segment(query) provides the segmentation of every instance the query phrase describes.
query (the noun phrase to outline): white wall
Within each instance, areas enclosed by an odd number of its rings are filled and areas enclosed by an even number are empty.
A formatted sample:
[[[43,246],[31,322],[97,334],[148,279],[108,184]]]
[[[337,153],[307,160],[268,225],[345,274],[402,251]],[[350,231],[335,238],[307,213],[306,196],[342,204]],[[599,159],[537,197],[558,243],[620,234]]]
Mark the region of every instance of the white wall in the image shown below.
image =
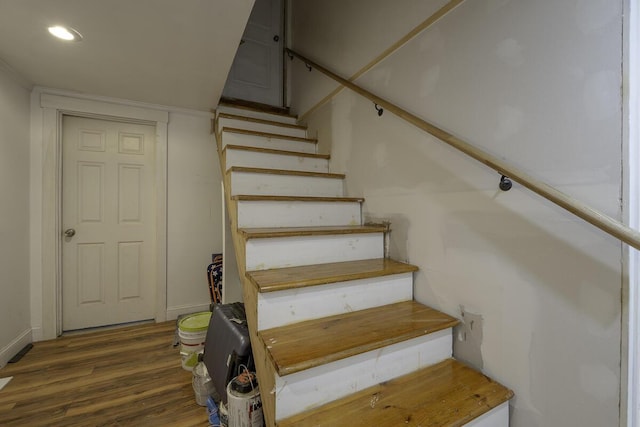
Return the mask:
[[[399,8],[397,2],[381,0],[370,0],[365,7],[355,1],[327,0],[320,2],[298,2],[290,0],[291,18],[291,38],[296,49],[300,53],[321,64],[330,64],[333,71],[339,71],[343,77],[349,78],[371,61],[448,2],[444,0],[404,0]],[[307,73],[297,73],[290,83],[294,106],[301,115],[339,85],[329,78],[318,78],[318,73]]]
[[[9,359],[31,340],[29,286],[29,109],[29,91],[0,64],[0,293],[0,367],[4,366]]]
[[[387,113],[378,119],[372,103],[346,90],[307,119],[311,129],[318,132],[323,151],[332,151],[332,171],[346,172],[348,194],[367,198],[364,207],[367,218],[392,220],[391,257],[417,264],[414,298],[460,318],[462,308],[477,320],[473,340],[456,343],[455,352],[516,392],[511,405],[512,427],[556,426],[618,426],[620,390],[621,243],[515,184],[510,193],[497,190],[500,175]],[[622,12],[619,4],[590,0],[567,2],[512,0],[468,0],[357,81],[360,85],[506,160],[613,217],[620,218],[622,144],[621,121]],[[371,43],[361,34],[385,30],[385,20],[393,28],[405,18],[396,14],[376,14],[380,1],[351,0],[344,2],[293,2],[294,49],[323,60],[325,66],[347,77],[387,46]],[[313,106],[331,87],[318,72],[308,73],[301,61],[293,61],[292,109],[301,114]],[[415,15],[427,16],[410,2],[400,8],[407,17],[406,33],[414,26]],[[341,62],[345,52],[366,52],[359,66]],[[339,34],[340,40],[325,43],[319,34]]]
[[[217,154],[215,136],[210,134],[211,122],[210,117],[189,115],[180,113],[170,113],[169,124],[168,161],[168,223],[167,302],[169,318],[173,318],[179,314],[189,313],[199,309],[208,310],[210,299],[206,277],[206,269],[211,260],[211,253],[222,253],[222,239],[221,176]]]

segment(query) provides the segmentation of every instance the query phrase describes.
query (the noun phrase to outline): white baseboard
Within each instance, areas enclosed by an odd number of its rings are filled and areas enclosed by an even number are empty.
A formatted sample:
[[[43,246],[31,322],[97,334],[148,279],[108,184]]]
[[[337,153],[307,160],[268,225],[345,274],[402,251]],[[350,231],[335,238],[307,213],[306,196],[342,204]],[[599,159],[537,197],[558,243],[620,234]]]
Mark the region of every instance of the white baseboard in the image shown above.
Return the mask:
[[[177,319],[179,315],[185,314],[189,314],[197,312],[205,311],[209,311],[210,307],[210,304],[206,304],[188,305],[184,305],[172,307],[168,307],[166,313],[166,321]]]
[[[27,329],[19,335],[7,345],[0,350],[0,368],[4,367],[10,359],[14,357],[21,349],[32,342],[32,329]]]

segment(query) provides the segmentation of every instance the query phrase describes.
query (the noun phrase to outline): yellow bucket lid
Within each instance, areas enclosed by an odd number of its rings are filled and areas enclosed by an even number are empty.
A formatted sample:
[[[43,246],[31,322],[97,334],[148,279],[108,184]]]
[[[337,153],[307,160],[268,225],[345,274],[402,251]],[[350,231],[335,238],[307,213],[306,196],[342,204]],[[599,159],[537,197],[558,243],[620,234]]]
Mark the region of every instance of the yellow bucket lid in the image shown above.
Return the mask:
[[[179,321],[178,325],[180,330],[187,332],[199,332],[203,331],[207,329],[210,321],[211,316],[211,312],[207,311],[208,312],[203,312],[195,313],[191,315],[185,317]]]

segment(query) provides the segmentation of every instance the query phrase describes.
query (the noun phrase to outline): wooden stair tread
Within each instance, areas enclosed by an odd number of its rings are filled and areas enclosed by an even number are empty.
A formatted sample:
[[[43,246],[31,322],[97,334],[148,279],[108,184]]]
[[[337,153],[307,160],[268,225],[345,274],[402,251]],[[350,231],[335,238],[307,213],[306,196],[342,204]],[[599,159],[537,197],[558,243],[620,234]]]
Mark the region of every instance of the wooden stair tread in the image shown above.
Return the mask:
[[[292,136],[278,134],[266,132],[258,131],[229,127],[223,127],[221,131],[222,132],[240,134],[258,136],[276,139],[281,139],[290,140],[308,143],[317,144],[317,139]]]
[[[283,155],[300,157],[304,157],[322,159],[330,159],[330,155],[326,154],[307,153],[285,150],[281,150],[266,148],[255,147],[234,145],[232,144],[228,144],[224,147],[223,151],[229,149],[247,151],[258,152],[263,153]]]
[[[239,234],[246,239],[306,236],[337,235],[352,234],[378,233],[387,231],[387,227],[379,225],[348,225],[346,226],[322,226],[300,227],[283,227],[261,228],[246,228],[238,229]]]
[[[320,172],[294,171],[290,170],[276,169],[260,168],[246,167],[234,166],[228,169],[227,173],[232,172],[259,173],[264,174],[289,175],[315,177],[337,179],[344,179],[345,175],[341,174]]]
[[[321,264],[246,272],[246,277],[254,284],[261,293],[314,286],[326,284],[393,275],[417,271],[418,267],[389,259],[382,258],[376,259]]]
[[[269,201],[292,202],[355,202],[360,203],[364,202],[365,198],[345,197],[332,197],[310,196],[287,196],[265,195],[236,195],[231,197],[232,200],[241,201]]]
[[[455,326],[459,320],[412,300],[303,322],[261,331],[258,333],[267,349],[277,373],[283,376],[370,351]]]
[[[277,427],[332,427],[341,425],[357,427],[368,427],[373,426],[384,427],[406,426],[410,427],[429,426],[448,427],[461,426],[506,402],[514,396],[512,391],[471,368],[453,359],[448,359],[442,362],[409,374],[366,389],[357,393],[278,422]]]
[[[246,110],[282,116],[295,119],[297,120],[297,116],[290,113],[289,107],[282,107],[265,104],[233,98],[222,98],[219,103],[219,106]]]
[[[291,124],[268,120],[249,117],[237,115],[225,113],[218,114],[218,118],[223,118],[242,121],[257,123],[268,125],[272,125],[280,127],[307,130],[306,126],[299,125],[295,124]]]

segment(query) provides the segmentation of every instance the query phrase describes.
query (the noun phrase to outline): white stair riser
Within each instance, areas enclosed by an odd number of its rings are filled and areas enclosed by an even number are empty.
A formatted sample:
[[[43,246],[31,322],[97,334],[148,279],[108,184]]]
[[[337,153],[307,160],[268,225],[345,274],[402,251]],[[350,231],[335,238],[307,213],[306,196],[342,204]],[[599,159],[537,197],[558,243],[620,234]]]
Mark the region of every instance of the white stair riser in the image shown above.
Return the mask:
[[[349,225],[361,225],[361,206],[359,202],[333,202],[279,201],[241,201],[237,202],[238,222],[238,227],[243,228],[274,227],[332,226]]]
[[[464,424],[465,427],[509,427],[509,402],[504,402],[504,403],[496,407],[484,414],[468,423]]]
[[[231,195],[264,195],[287,196],[307,196],[330,197],[339,197],[343,196],[343,180],[339,178],[328,178],[312,176],[285,175],[275,174],[266,174],[247,172],[231,172]]]
[[[298,137],[306,138],[306,129],[295,127],[279,126],[276,124],[272,124],[256,122],[231,118],[219,117],[218,122],[218,130],[227,127],[262,132]]]
[[[248,109],[231,107],[227,106],[219,106],[215,113],[224,113],[234,115],[254,118],[289,124],[296,124],[297,120],[295,117],[286,116],[277,114],[272,114],[265,112],[256,111]]]
[[[234,166],[265,168],[299,171],[316,172],[328,172],[328,159],[309,157],[304,156],[284,155],[271,153],[230,149],[227,147],[225,157],[225,167],[228,169]]]
[[[452,339],[451,328],[392,345],[381,349],[368,352],[282,377],[276,376],[276,421],[357,392],[364,389],[434,364],[451,357]]]
[[[223,149],[227,145],[234,145],[290,151],[306,153],[316,153],[316,144],[302,141],[265,136],[243,134],[223,131],[222,134],[221,141]]]
[[[258,330],[268,329],[302,321],[351,312],[398,302],[411,300],[413,287],[412,272],[395,275],[328,284],[326,285],[264,293],[258,294]]]
[[[383,250],[383,233],[369,233],[363,234],[328,235],[324,236],[303,236],[276,238],[259,238],[251,239],[246,242],[246,270],[248,271],[335,262],[360,260],[380,258],[384,257]]]

